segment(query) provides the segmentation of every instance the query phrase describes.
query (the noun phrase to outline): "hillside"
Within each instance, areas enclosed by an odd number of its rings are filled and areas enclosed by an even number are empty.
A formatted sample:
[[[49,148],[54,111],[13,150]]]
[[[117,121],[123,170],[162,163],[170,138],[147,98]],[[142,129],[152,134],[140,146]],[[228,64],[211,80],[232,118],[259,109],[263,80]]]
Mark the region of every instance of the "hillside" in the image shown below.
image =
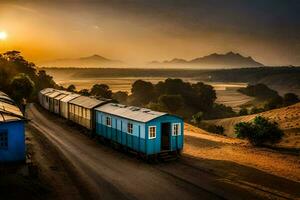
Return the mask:
[[[151,64],[160,65],[168,65],[183,66],[211,68],[233,68],[254,67],[259,67],[264,65],[256,61],[251,57],[245,57],[238,53],[229,52],[225,54],[215,54],[217,53],[212,54],[202,57],[196,58],[191,60],[187,60],[179,58],[175,58],[171,60],[167,61],[159,62],[155,61],[151,62]]]
[[[117,66],[121,64],[121,62],[119,61],[112,60],[99,55],[93,55],[91,56],[78,58],[64,59],[66,58],[40,63],[41,66],[46,67],[82,67],[86,68],[91,67],[91,68],[100,67],[112,67]]]
[[[268,111],[258,114],[244,116],[229,118],[214,120],[208,120],[205,122],[212,124],[224,126],[226,135],[231,137],[235,137],[234,130],[234,124],[241,122],[247,122],[253,120],[255,116],[260,115],[269,118],[269,119],[278,123],[280,128],[284,131],[285,135],[282,141],[277,146],[292,148],[300,148],[300,103],[290,106],[272,110]]]

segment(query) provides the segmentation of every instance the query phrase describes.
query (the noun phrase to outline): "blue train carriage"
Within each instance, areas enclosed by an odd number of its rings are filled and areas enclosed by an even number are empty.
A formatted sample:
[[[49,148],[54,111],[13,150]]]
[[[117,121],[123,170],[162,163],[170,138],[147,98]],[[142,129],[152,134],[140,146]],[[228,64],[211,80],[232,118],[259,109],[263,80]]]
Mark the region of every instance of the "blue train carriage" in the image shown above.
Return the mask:
[[[5,94],[0,91],[0,163],[25,161],[25,119],[22,113],[19,108],[15,105],[14,101]]]
[[[183,148],[183,130],[184,126],[183,119],[177,116],[171,115],[166,113],[158,112],[147,109],[130,106],[130,107],[124,105],[112,103],[109,103],[96,108],[96,135],[106,138],[145,155],[156,155],[165,152],[180,152]]]

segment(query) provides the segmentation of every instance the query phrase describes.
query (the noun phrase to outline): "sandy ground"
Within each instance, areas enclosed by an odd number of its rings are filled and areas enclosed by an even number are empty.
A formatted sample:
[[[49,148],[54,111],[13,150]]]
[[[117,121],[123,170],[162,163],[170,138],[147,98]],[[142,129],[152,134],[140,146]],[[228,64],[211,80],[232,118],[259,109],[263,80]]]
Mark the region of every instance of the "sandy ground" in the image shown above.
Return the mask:
[[[272,150],[264,148],[254,148],[244,140],[211,134],[191,125],[185,124],[185,135],[189,137],[185,137],[185,146],[184,153],[191,156],[203,159],[207,159],[233,162],[239,164],[246,166],[255,168],[278,176],[287,178],[296,181],[300,182],[300,155],[291,155],[282,153]],[[222,172],[222,168],[219,168],[218,171]],[[214,168],[216,166],[209,166]],[[229,170],[224,168],[223,168],[225,170]]]
[[[76,180],[69,179],[69,185],[75,184],[68,191],[62,193],[65,199],[76,195],[77,185],[92,199],[200,199],[293,199],[300,198],[299,168],[296,163],[299,159],[289,155],[280,154],[262,149],[254,149],[248,146],[244,141],[209,134],[187,124],[185,130],[185,146],[183,156],[177,161],[169,163],[147,164],[143,161],[129,155],[113,150],[110,146],[106,146],[88,138],[79,131],[56,116],[31,106],[28,113],[31,119],[30,126],[37,130],[42,139],[40,143],[50,143],[49,150],[53,146],[57,151],[57,155],[62,155],[64,163],[58,161],[55,168],[62,169],[66,168],[76,175]],[[284,167],[291,168],[288,172],[282,171]],[[278,167],[271,168],[272,163],[276,162]],[[54,180],[52,184],[60,183],[58,189],[62,182]],[[47,169],[47,162],[41,162]],[[272,156],[268,160],[261,163],[264,159],[268,159],[268,156]],[[62,174],[56,177],[65,177]],[[77,197],[84,199],[81,195]],[[49,173],[54,171],[50,169]]]
[[[300,149],[300,103],[294,105],[282,108],[272,110],[258,114],[259,115],[269,118],[269,119],[278,123],[280,128],[284,131],[285,135],[282,141],[277,145],[281,147],[296,148]],[[258,115],[254,114],[256,115],[250,115],[237,117],[205,121],[212,124],[221,125],[225,128],[225,134],[231,137],[235,137],[234,130],[234,124],[241,122],[247,122],[252,120]]]

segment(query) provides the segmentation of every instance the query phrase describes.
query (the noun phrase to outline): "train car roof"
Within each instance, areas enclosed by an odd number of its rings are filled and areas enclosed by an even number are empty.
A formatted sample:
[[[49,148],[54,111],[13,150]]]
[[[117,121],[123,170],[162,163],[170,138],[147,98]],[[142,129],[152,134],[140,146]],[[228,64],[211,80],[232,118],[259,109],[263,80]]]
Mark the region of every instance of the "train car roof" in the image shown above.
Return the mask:
[[[56,90],[45,94],[45,96],[48,96],[49,98],[53,98],[57,96],[63,92],[59,91]]]
[[[23,120],[24,118],[23,114],[22,113],[18,107],[19,106],[16,106],[13,100],[8,97],[5,93],[1,92],[0,93],[0,123],[6,122],[13,121]],[[4,97],[6,98],[1,98]]]
[[[154,119],[162,116],[167,115],[167,113],[154,111],[149,109],[123,105],[114,103],[109,103],[104,105],[103,105],[96,108],[96,110],[110,114],[124,118],[130,119],[136,121],[142,122],[144,123],[150,121]]]
[[[101,99],[101,100],[91,97],[84,96],[80,96],[70,101],[69,102],[69,103],[79,106],[89,109],[96,107],[96,106],[104,104],[111,101],[110,99]]]
[[[55,89],[51,88],[46,88],[40,91],[41,94],[45,94],[49,92],[55,91]]]
[[[74,93],[70,93],[70,94],[64,97],[59,101],[64,102],[66,103],[80,96],[79,94]]]

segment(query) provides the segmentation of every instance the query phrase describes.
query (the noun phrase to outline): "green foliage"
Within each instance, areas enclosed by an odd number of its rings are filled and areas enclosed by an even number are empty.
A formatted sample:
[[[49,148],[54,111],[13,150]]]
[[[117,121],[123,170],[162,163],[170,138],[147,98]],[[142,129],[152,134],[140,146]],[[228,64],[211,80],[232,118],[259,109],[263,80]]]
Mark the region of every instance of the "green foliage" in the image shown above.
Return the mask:
[[[95,84],[91,89],[91,90],[90,94],[95,96],[99,96],[99,97],[111,99],[112,97],[112,91],[110,90],[108,85],[104,84]]]
[[[37,72],[35,64],[27,61],[21,56],[20,52],[16,51],[9,51],[3,54],[0,54],[0,90],[5,92],[8,94],[17,101],[20,101],[21,96],[26,97],[26,99],[32,100],[36,97],[38,92],[42,89],[49,87],[57,87],[51,76],[47,75],[45,71],[42,70]],[[11,85],[13,80],[18,74],[25,74],[30,81],[26,81],[26,78],[24,78],[24,75],[20,75],[22,80],[26,82],[34,82],[34,87],[33,91],[20,90],[17,92],[11,89],[17,85]],[[21,80],[19,79],[13,83],[18,85]],[[20,92],[25,92],[24,94],[20,94]],[[25,87],[27,87],[32,84],[30,84]]]
[[[208,111],[212,106],[214,102],[216,99],[216,93],[212,86],[199,82],[195,84],[191,84],[188,82],[184,82],[180,79],[170,79],[170,78],[160,82],[155,86],[156,92],[159,96],[164,95],[180,95],[183,99],[185,105],[193,108],[196,110],[204,111]]]
[[[163,112],[167,112],[166,108],[161,105],[158,103],[150,102],[146,107],[152,110],[160,111]]]
[[[21,102],[23,98],[26,99],[28,99],[31,95],[34,89],[34,83],[30,78],[30,77],[23,73],[20,73],[13,78],[10,85],[10,89],[12,93],[12,98],[16,100],[15,101],[19,103]]]
[[[250,114],[255,114],[260,113],[266,111],[262,108],[253,107],[250,112]]]
[[[278,93],[274,90],[270,89],[269,87],[264,84],[260,84],[262,83],[254,85],[249,85],[245,88],[242,88],[238,89],[238,91],[248,96],[250,96],[262,99],[268,99],[273,98],[279,96]]]
[[[112,98],[116,100],[120,103],[125,104],[127,103],[128,93],[128,92],[119,91],[115,93],[113,93]]]
[[[75,85],[72,84],[67,87],[67,91],[72,92],[76,92],[76,88]]]
[[[283,98],[283,105],[286,106],[287,106],[300,102],[299,98],[296,94],[292,93],[286,93]]]
[[[199,112],[195,114],[192,116],[192,122],[198,125],[200,124],[200,123],[203,119],[204,113],[203,112]]]
[[[237,115],[233,110],[232,107],[224,105],[225,104],[214,104],[210,111],[205,113],[205,118],[208,119],[215,119],[224,118],[233,117]]]
[[[90,96],[89,90],[87,89],[83,89],[78,92],[80,95],[86,96]]]
[[[183,98],[179,95],[161,95],[158,100],[159,104],[166,108],[166,109],[172,113],[174,113],[179,110],[179,109],[183,107]]]
[[[149,103],[154,99],[155,99],[155,92],[153,84],[150,82],[145,81],[141,80],[138,80],[133,83],[131,91],[132,93],[132,102],[130,102],[134,105],[139,105],[137,106],[145,105]]]
[[[220,135],[224,135],[224,131],[225,131],[224,127],[220,125],[216,125],[215,128],[216,129],[212,132]]]
[[[274,122],[271,122],[267,119],[263,117],[259,116],[258,116],[252,121],[254,122],[242,122],[235,125],[235,132],[238,138],[247,139],[248,139],[250,143],[256,146],[259,146],[267,143],[271,143],[272,144],[277,143],[281,140],[283,136],[283,131],[278,128],[278,124]]]
[[[44,70],[40,70],[37,75],[36,82],[36,88],[37,92],[45,88],[54,88],[56,87],[56,83],[54,82],[53,77],[47,74]]]
[[[279,96],[275,96],[272,98],[268,99],[267,103],[264,106],[264,110],[269,110],[281,107],[283,103],[283,98]]]
[[[240,117],[241,116],[248,115],[248,109],[246,108],[241,108],[239,112]]]

